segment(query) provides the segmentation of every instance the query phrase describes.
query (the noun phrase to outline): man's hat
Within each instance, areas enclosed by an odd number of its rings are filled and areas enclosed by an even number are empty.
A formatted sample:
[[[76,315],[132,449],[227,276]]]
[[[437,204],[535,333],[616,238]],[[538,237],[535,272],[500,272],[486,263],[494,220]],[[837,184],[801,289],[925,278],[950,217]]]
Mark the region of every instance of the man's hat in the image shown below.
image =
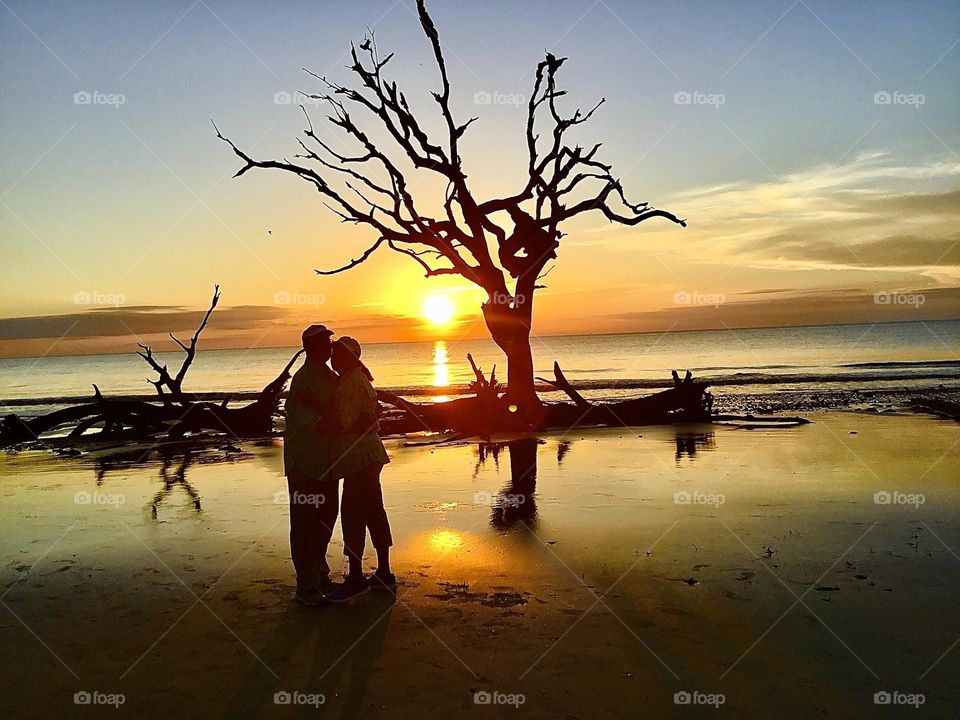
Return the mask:
[[[314,339],[328,339],[335,334],[324,325],[320,324],[313,324],[304,330],[302,334],[302,342],[304,343]]]

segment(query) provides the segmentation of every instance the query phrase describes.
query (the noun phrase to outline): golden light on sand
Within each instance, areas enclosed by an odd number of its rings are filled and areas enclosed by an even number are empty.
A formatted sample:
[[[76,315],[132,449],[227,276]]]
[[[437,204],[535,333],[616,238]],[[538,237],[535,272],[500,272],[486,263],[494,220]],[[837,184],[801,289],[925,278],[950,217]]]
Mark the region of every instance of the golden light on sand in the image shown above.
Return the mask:
[[[455,308],[453,303],[448,297],[438,294],[432,294],[427,296],[423,304],[422,311],[424,318],[428,320],[432,324],[441,326],[448,324],[453,317],[455,312]]]
[[[461,533],[445,529],[438,529],[431,533],[427,542],[431,549],[438,552],[448,552],[462,547],[464,543],[464,539]]]

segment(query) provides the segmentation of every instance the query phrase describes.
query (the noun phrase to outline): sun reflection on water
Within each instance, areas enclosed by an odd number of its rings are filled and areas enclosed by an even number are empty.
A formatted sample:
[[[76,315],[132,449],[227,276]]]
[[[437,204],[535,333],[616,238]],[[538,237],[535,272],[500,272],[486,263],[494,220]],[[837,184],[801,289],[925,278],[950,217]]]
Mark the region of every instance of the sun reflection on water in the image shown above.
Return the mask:
[[[447,529],[437,529],[430,534],[427,540],[429,547],[436,552],[447,552],[459,549],[464,546],[464,537],[461,533]]]
[[[437,340],[434,345],[433,363],[433,386],[437,388],[446,387],[450,385],[449,372],[449,356],[446,342],[442,340]],[[444,395],[433,396],[434,402],[441,402],[449,400],[449,396]]]

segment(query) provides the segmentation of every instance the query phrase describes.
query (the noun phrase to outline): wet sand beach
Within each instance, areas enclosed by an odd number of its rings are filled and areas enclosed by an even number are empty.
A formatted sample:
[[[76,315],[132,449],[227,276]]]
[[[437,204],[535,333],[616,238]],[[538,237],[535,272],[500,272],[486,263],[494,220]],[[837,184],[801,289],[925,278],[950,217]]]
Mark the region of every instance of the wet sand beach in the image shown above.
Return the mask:
[[[370,595],[348,606],[309,608],[294,604],[280,446],[275,440],[163,459],[156,451],[137,463],[25,453],[0,455],[2,591],[0,705],[4,717],[551,717],[951,717],[958,707],[960,564],[960,425],[925,416],[814,413],[807,427],[750,430],[720,425],[607,429],[416,448],[391,440],[383,488],[395,536],[395,568],[401,584],[396,600]],[[337,571],[344,567],[338,529],[330,554]],[[876,705],[875,693],[891,693],[895,706]],[[91,693],[92,706],[74,704],[81,692]],[[903,704],[918,692],[924,696],[920,707]]]

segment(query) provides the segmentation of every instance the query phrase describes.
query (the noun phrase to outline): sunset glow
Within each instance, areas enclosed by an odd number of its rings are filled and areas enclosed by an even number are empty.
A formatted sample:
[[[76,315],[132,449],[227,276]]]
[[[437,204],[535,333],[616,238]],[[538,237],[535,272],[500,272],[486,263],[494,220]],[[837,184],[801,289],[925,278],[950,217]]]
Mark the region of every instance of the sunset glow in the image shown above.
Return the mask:
[[[453,302],[448,298],[442,295],[438,295],[434,294],[427,297],[423,304],[422,311],[424,318],[434,325],[441,326],[447,325],[453,317],[455,312],[455,308]]]

